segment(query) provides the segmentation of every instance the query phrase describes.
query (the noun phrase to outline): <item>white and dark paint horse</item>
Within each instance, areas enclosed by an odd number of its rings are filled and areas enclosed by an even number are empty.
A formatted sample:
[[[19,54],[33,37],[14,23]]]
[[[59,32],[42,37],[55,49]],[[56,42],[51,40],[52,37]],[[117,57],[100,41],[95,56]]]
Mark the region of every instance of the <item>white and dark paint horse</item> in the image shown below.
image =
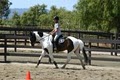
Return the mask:
[[[75,38],[71,36],[68,36],[62,44],[56,44],[58,45],[57,48],[58,51],[62,51],[67,50],[68,52],[67,56],[67,60],[66,63],[61,67],[64,68],[65,68],[66,64],[67,65],[71,58],[71,54],[74,53],[75,53],[78,58],[80,61],[83,68],[84,70],[85,68],[85,64],[83,63],[81,55],[79,54],[81,49],[83,52],[84,57],[85,59],[86,64],[88,60],[88,59],[87,55],[86,55],[83,42],[79,39]],[[56,67],[57,69],[58,67],[58,66],[56,62],[54,60],[52,52],[53,53],[52,35],[50,35],[44,32],[36,31],[32,31],[34,32],[30,32],[30,37],[31,45],[34,46],[35,42],[38,41],[39,41],[42,47],[42,52],[41,56],[40,56],[36,67],[38,67],[39,63],[40,65],[41,59],[45,56],[46,52],[49,56],[49,57]]]

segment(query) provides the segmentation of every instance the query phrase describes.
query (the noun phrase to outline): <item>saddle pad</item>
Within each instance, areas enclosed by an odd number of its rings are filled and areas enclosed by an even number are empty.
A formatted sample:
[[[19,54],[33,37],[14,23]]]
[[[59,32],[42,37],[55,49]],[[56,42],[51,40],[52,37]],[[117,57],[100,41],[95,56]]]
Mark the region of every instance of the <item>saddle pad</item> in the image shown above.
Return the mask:
[[[64,42],[66,40],[64,38],[60,38],[58,42],[60,44]]]

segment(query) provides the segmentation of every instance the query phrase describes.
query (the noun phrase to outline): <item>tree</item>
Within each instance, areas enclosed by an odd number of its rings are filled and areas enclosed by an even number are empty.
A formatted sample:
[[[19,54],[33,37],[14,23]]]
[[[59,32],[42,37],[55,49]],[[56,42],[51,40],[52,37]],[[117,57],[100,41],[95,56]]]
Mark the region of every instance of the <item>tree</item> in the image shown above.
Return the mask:
[[[49,15],[47,14],[43,14],[39,16],[39,21],[38,25],[42,28],[48,28],[46,29],[50,28],[51,24],[51,20],[49,19],[51,19]]]
[[[14,12],[14,14],[12,18],[12,22],[13,26],[20,26],[21,25],[20,22],[20,14],[19,16],[17,12]]]
[[[12,3],[7,0],[0,0],[0,25],[1,25],[5,24],[3,22],[5,21],[2,21],[3,16],[4,18],[8,18],[8,16],[10,12],[9,8]]]
[[[20,18],[20,22],[22,26],[28,26],[29,25],[28,20],[28,13],[26,12],[24,12]]]
[[[64,7],[56,8],[56,6],[52,6],[49,12],[50,17],[51,19],[51,23],[49,24],[53,24],[52,21],[54,16],[57,16],[55,15],[59,16],[60,20],[60,25],[62,29],[68,29],[66,30],[74,29],[73,22],[74,20],[73,19],[74,15],[73,17],[72,12],[66,10]]]
[[[10,0],[0,0],[0,18],[1,20],[4,16],[5,17],[7,18],[10,12],[9,8],[12,3],[10,2],[8,1]]]
[[[32,7],[26,12],[21,16],[21,23],[22,25],[33,26],[38,26],[39,20],[39,16],[43,14],[47,14],[47,12],[46,5],[42,4],[43,5],[36,5]]]
[[[91,29],[93,30],[94,28],[94,30],[110,32],[113,28],[116,28],[120,27],[120,22],[119,24],[120,16],[119,18],[120,14],[120,1],[118,0],[79,0],[75,7],[76,7],[76,12],[80,13],[78,15],[80,19],[80,22],[81,26],[88,30]]]

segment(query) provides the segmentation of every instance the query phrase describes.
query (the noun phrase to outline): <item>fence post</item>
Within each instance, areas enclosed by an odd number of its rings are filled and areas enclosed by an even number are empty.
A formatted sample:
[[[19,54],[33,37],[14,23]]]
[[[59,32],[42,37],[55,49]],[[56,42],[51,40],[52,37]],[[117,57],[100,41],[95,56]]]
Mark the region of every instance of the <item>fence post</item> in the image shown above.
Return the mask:
[[[17,52],[16,44],[16,42],[17,44],[16,39],[14,39],[15,43],[13,44],[15,44],[14,51]],[[17,34],[17,31],[15,29],[15,33],[14,36],[18,35]]]
[[[87,52],[89,52],[88,56],[89,54],[89,65],[91,65],[91,51],[90,50]],[[89,42],[88,47],[90,49],[91,49],[91,42]]]
[[[114,49],[114,44],[112,42],[111,47],[111,49]],[[113,40],[113,35],[110,35],[110,39]],[[113,52],[111,52],[112,57],[113,56]]]
[[[99,39],[99,35],[97,35],[97,39]],[[97,43],[97,47],[99,47],[99,43]]]
[[[25,39],[25,47],[27,44],[27,39]],[[27,31],[25,31],[25,37],[27,35]]]
[[[7,39],[5,34],[4,36],[4,60],[6,63],[7,59]]]
[[[118,37],[118,33],[116,33],[115,35],[115,39],[116,41]],[[116,43],[115,42],[114,49],[117,50],[117,46],[118,47]],[[117,56],[117,52],[115,52],[115,56]]]

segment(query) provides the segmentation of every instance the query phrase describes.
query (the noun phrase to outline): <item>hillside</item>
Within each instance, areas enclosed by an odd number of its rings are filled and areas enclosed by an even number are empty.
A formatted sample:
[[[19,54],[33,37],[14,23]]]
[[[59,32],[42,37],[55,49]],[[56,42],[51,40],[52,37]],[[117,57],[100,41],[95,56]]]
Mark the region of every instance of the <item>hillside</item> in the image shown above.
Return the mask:
[[[9,19],[10,18],[13,16],[14,12],[18,12],[19,15],[21,15],[29,9],[26,8],[12,8],[14,9],[10,9]]]

